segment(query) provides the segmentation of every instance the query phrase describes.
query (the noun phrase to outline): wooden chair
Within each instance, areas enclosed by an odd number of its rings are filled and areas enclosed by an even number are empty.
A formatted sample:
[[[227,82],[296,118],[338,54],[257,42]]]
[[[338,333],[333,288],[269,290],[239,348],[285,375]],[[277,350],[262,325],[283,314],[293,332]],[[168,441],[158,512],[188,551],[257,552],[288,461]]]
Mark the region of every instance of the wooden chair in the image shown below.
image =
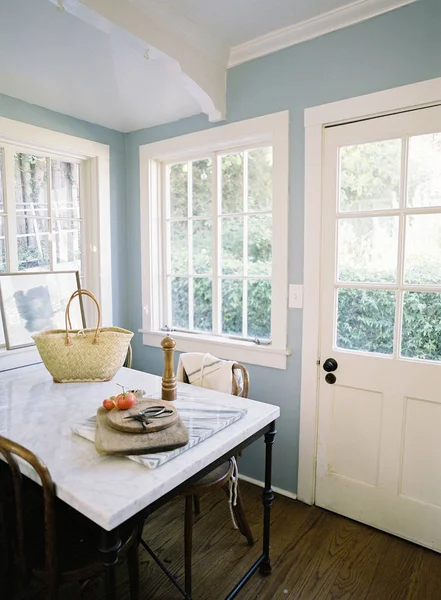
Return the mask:
[[[191,597],[192,583],[192,535],[194,522],[193,507],[196,514],[200,514],[200,497],[207,492],[213,489],[218,488],[222,489],[226,494],[229,499],[230,497],[229,483],[233,473],[233,461],[230,459],[205,476],[196,483],[189,487],[184,491],[185,497],[185,525],[184,532],[185,576],[185,591]],[[232,506],[234,517],[240,532],[246,539],[250,546],[254,544],[254,539],[244,511],[238,488],[237,493],[237,504]],[[249,381],[249,375],[247,369],[242,365],[234,362],[233,369],[242,371],[243,389],[241,394],[233,374],[233,395],[240,395],[244,398],[248,397]],[[188,379],[184,373],[184,382],[189,383]]]
[[[32,576],[36,577],[45,585],[48,599],[55,600],[58,596],[59,585],[77,581],[84,588],[93,577],[105,572],[98,549],[99,527],[56,498],[54,483],[46,466],[35,454],[20,445],[0,436],[0,453],[7,462],[2,465],[1,505],[4,513],[2,521],[7,524],[9,545],[12,550],[14,579],[10,591],[16,595],[23,591],[24,586],[29,583]],[[132,521],[121,528],[122,544],[118,554],[122,557],[126,554],[129,570],[131,598],[135,600],[139,597],[138,545],[141,531],[139,522]],[[37,473],[41,483],[41,487],[21,475],[17,457],[29,464]]]

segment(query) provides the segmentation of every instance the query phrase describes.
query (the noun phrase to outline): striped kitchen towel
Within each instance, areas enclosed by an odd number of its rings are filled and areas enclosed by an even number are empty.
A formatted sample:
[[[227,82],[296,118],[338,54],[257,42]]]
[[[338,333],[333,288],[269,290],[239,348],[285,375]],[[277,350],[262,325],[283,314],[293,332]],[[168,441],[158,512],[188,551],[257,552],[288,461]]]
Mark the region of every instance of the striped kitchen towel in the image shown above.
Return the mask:
[[[233,370],[234,361],[222,360],[208,353],[184,353],[180,355],[177,372],[177,380],[182,382],[187,381],[191,384],[229,394],[233,394],[233,378],[234,376],[240,395],[243,389],[243,384],[242,371],[235,369]]]

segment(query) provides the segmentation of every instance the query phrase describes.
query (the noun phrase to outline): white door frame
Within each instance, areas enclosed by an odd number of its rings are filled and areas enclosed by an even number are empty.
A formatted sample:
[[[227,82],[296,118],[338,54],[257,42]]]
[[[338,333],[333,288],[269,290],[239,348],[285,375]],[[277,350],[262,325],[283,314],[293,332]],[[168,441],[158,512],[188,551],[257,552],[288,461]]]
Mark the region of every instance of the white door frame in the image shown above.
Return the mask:
[[[441,103],[441,77],[430,80],[306,109],[304,115],[305,137],[305,188],[304,211],[304,284],[301,397],[298,479],[297,498],[309,504],[313,504],[315,500],[315,477],[318,413],[318,375],[320,316],[320,262],[321,238],[322,172],[322,163],[324,147],[324,126],[343,123],[434,105]]]

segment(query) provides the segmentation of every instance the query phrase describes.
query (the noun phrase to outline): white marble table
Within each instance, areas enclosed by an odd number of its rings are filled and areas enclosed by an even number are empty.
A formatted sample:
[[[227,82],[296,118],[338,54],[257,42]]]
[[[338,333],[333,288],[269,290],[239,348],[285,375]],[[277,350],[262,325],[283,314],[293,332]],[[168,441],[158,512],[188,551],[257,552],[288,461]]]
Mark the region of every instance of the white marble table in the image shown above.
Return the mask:
[[[119,390],[117,383],[133,388],[145,390],[147,394],[159,397],[162,378],[123,367],[110,383],[55,384],[42,364],[40,364],[0,373],[0,434],[26,447],[39,456],[48,466],[56,486],[57,496],[101,527],[103,531],[102,541],[103,561],[108,568],[108,595],[113,598],[110,588],[114,574],[109,571],[115,562],[114,549],[118,526],[147,507],[153,506],[180,489],[190,480],[198,478],[238,448],[245,446],[258,436],[266,433],[266,479],[264,492],[265,518],[264,553],[254,568],[269,571],[269,508],[272,502],[271,478],[271,449],[275,432],[274,423],[280,412],[278,407],[232,396],[184,384],[179,384],[176,405],[179,411],[179,395],[196,403],[209,401],[220,406],[239,406],[247,411],[241,419],[192,448],[155,469],[150,469],[123,457],[102,456],[97,453],[92,443],[72,433],[71,426],[79,420],[89,417],[101,404],[103,399],[116,394]],[[34,479],[34,473],[23,468],[23,473]]]

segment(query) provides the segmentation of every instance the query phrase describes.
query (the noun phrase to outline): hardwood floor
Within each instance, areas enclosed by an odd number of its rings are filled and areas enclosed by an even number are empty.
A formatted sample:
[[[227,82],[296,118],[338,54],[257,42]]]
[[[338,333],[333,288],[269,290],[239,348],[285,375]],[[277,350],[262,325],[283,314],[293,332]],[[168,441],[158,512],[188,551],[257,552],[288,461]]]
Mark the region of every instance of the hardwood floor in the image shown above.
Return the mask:
[[[313,600],[339,599],[370,600],[441,600],[441,555],[321,509],[277,496],[272,511],[272,575],[265,579],[256,573],[238,596],[238,600]],[[261,553],[261,516],[260,489],[242,482],[241,487],[248,517],[257,543],[250,549],[245,540],[232,526],[225,496],[221,492],[202,498],[202,515],[196,519],[194,531],[193,588],[194,600],[219,600],[224,598],[246,569]],[[170,569],[183,581],[183,517],[184,499],[179,498],[154,515],[144,529],[144,537]],[[182,598],[145,551],[140,547],[141,600],[177,600]],[[129,600],[127,569],[125,564],[118,568],[118,599]],[[87,600],[103,599],[103,584],[98,581],[91,583],[81,597]],[[77,597],[75,590],[67,590],[59,596],[65,598]]]

